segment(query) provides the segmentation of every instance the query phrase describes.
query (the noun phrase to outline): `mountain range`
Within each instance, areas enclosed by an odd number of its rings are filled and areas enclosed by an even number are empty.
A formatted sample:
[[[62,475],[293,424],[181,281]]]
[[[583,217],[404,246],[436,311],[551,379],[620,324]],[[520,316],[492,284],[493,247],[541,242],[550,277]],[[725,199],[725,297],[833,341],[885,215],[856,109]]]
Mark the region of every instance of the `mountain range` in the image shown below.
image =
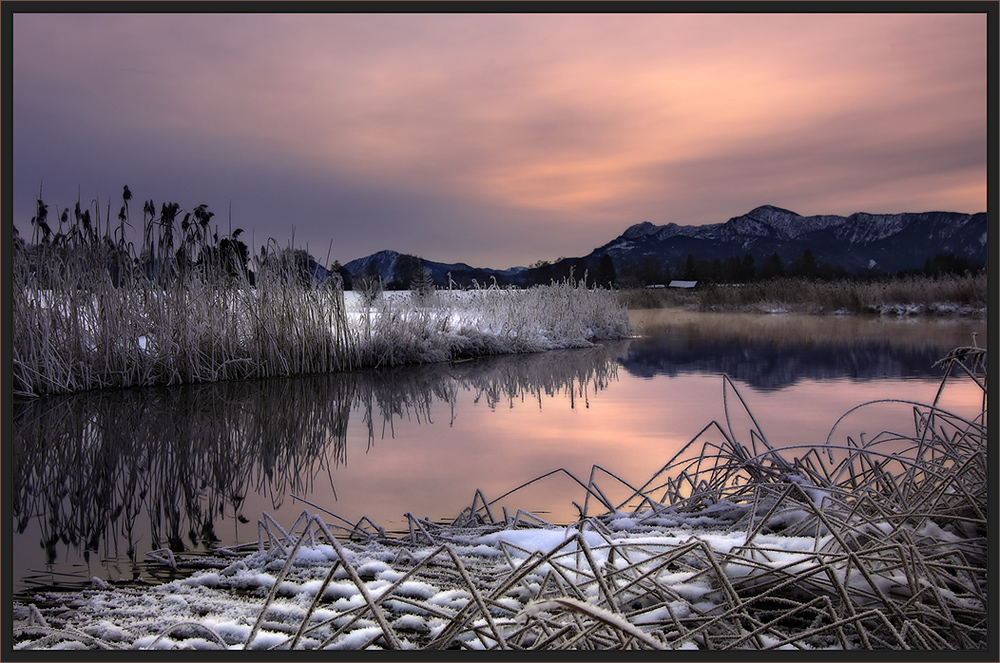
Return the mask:
[[[484,285],[494,275],[506,283],[517,282],[520,275],[528,271],[527,267],[515,267],[503,270],[493,270],[473,267],[464,263],[445,263],[423,260],[423,265],[429,272],[437,285],[447,285],[449,276],[455,283],[463,286],[470,285],[473,279]],[[371,255],[348,262],[344,266],[354,279],[364,276],[379,276],[384,284],[390,284],[396,277],[397,264],[404,254],[391,250],[382,250]]]
[[[881,214],[856,213],[849,216],[823,215],[805,217],[788,210],[766,204],[722,223],[695,226],[672,223],[661,225],[644,222],[630,226],[622,234],[584,256],[562,260],[574,264],[586,263],[595,272],[601,258],[608,254],[619,273],[641,260],[653,260],[660,264],[680,265],[690,255],[707,261],[752,255],[757,264],[775,253],[786,265],[808,249],[818,262],[841,267],[851,273],[875,270],[887,273],[922,269],[927,260],[941,254],[950,254],[978,265],[985,265],[987,260],[987,215],[940,212]],[[470,285],[473,278],[482,283],[493,277],[505,283],[522,284],[534,282],[539,267],[515,267],[504,270],[491,270],[472,267],[464,263],[441,263],[423,260],[423,265],[439,285],[447,285],[449,272],[455,284]],[[353,277],[378,273],[386,284],[392,281],[400,254],[394,251],[382,251],[344,264]]]

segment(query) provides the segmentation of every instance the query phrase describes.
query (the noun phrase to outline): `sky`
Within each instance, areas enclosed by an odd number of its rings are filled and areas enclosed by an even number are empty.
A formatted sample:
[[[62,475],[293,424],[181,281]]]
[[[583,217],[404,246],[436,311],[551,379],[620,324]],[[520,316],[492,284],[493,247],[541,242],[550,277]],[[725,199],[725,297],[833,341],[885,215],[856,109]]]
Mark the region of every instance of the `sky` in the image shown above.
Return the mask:
[[[15,225],[28,238],[40,188],[51,219],[77,203],[117,218],[123,185],[132,191],[130,223],[141,227],[142,201],[178,202],[182,213],[206,203],[221,236],[236,227],[256,250],[270,239],[343,263],[385,249],[494,269],[587,254],[637,223],[696,225],[722,222],[768,203],[805,215],[939,211],[982,213],[987,207],[987,18],[985,14],[153,14],[17,14],[13,16],[12,98],[13,112],[12,202]]]

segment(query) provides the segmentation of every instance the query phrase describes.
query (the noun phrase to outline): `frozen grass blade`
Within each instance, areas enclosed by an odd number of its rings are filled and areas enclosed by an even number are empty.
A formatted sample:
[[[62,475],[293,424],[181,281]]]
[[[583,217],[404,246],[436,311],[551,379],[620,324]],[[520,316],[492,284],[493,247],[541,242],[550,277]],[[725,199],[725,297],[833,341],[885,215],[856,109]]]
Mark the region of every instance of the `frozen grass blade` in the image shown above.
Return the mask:
[[[533,602],[527,605],[521,614],[527,617],[537,617],[542,611],[553,610],[564,610],[576,612],[590,617],[622,633],[637,639],[651,648],[661,650],[668,648],[662,643],[654,639],[617,614],[585,602],[570,598],[560,597],[541,601]]]

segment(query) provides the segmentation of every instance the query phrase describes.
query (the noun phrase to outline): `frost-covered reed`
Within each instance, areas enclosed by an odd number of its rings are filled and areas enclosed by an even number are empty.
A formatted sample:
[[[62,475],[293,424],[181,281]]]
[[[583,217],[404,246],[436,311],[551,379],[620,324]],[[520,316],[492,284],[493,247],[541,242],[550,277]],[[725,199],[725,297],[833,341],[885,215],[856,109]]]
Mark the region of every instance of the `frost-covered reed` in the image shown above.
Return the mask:
[[[352,368],[354,355],[347,330],[342,289],[333,285],[297,280],[293,265],[279,260],[263,261],[252,285],[246,272],[229,273],[207,265],[188,265],[153,277],[136,269],[130,248],[109,247],[103,252],[91,246],[57,246],[41,244],[15,250],[13,289],[13,381],[17,396],[75,392],[97,388],[163,385],[316,373]]]
[[[464,357],[531,352],[559,349],[590,347],[594,341],[627,338],[631,333],[626,310],[610,290],[587,287],[584,280],[567,281],[521,289],[492,286],[468,291],[437,291],[430,297],[413,296],[409,293],[384,293],[369,304],[357,299],[360,310],[352,319],[358,319],[351,326],[359,331],[357,346],[360,364],[378,366],[444,361]]]
[[[989,646],[988,574],[987,505],[986,350],[968,346],[949,353],[939,395],[929,404],[896,402],[913,411],[914,430],[837,439],[838,421],[827,441],[790,450],[772,448],[731,382],[724,380],[725,423],[711,422],[680,452],[637,489],[598,466],[586,482],[575,479],[585,494],[578,522],[560,527],[521,511],[511,514],[477,492],[471,505],[450,525],[409,516],[410,536],[392,540],[366,522],[346,527],[305,513],[287,530],[266,515],[259,523],[257,549],[249,554],[233,550],[213,568],[144,593],[98,585],[76,597],[74,610],[44,606],[16,605],[14,633],[18,648],[384,649],[531,650],[677,649],[910,650],[984,650]],[[983,412],[970,420],[944,410],[939,401],[950,380],[969,379],[983,389]],[[621,502],[595,481],[598,476],[627,491]],[[169,606],[173,622],[146,618]],[[158,550],[157,557],[177,568],[174,557]],[[733,423],[740,417],[749,425],[746,434]],[[247,600],[250,586],[261,598]]]
[[[339,279],[303,278],[299,266],[272,243],[262,253],[252,282],[249,272],[224,268],[225,264],[174,262],[148,273],[135,268],[144,262],[133,257],[131,247],[98,243],[77,246],[45,244],[15,247],[13,270],[13,377],[15,394],[27,396],[81,391],[95,388],[161,385],[319,374],[356,368],[442,361],[459,357],[586,346],[598,339],[624,338],[630,334],[626,312],[611,292],[567,281],[520,291],[492,287],[473,292],[441,292],[419,297],[352,298],[353,312],[349,312]]]

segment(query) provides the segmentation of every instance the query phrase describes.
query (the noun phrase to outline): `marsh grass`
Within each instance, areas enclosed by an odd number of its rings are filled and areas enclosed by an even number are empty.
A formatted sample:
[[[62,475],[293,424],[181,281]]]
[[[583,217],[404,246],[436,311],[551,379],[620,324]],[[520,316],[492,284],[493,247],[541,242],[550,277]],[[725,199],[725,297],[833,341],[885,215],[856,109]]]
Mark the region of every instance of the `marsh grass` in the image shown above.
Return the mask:
[[[394,297],[385,292],[363,308],[354,327],[360,330],[359,360],[362,365],[375,367],[443,361],[488,355],[526,353],[560,349],[592,347],[595,341],[628,338],[631,334],[627,312],[612,291],[600,288],[587,288],[585,281],[566,280],[528,289],[502,288],[495,285],[471,290],[437,291],[419,296]]]
[[[362,297],[360,313],[349,313],[340,279],[304,279],[289,252],[271,242],[255,260],[254,282],[247,271],[224,269],[217,263],[168,262],[146,272],[131,246],[95,242],[76,245],[44,243],[16,247],[13,268],[13,383],[15,396],[34,396],[98,389],[311,375],[362,368],[445,361],[459,357],[585,347],[597,340],[629,337],[628,314],[613,293],[568,280],[523,291],[491,287],[472,292],[429,292],[417,297]]]
[[[653,308],[672,306],[695,308],[699,310],[765,313],[778,312],[799,312],[815,314],[843,313],[889,315],[954,315],[981,316],[987,307],[987,275],[982,272],[976,274],[929,276],[900,276],[868,281],[858,280],[821,281],[795,278],[784,278],[734,285],[701,284],[695,290],[662,289],[625,290],[620,293],[621,301],[630,308]]]
[[[579,521],[560,528],[525,512],[510,513],[477,491],[470,506],[449,525],[409,516],[409,534],[391,539],[369,523],[341,524],[305,513],[287,530],[267,516],[259,522],[257,550],[214,575],[213,583],[251,565],[275,573],[267,595],[251,609],[253,627],[245,637],[216,632],[202,623],[188,633],[130,626],[161,646],[218,648],[483,649],[796,649],[929,650],[984,649],[988,644],[987,547],[986,351],[975,346],[954,349],[943,361],[945,376],[932,404],[894,401],[913,412],[913,430],[839,439],[839,420],[826,441],[791,449],[773,449],[733,384],[723,379],[725,422],[712,422],[639,488],[596,466],[588,480],[571,477],[584,493]],[[73,629],[64,614],[23,611],[14,633],[22,646],[47,646],[76,639],[92,649],[121,646]],[[938,407],[950,381],[970,379],[983,389],[983,413],[969,420]],[[629,489],[625,501],[611,501],[596,478]],[[345,606],[332,600],[346,591],[359,597]],[[514,489],[510,494],[565,470],[558,470]],[[555,545],[530,545],[531,537],[545,537]],[[315,551],[327,550],[318,564]]]
[[[63,247],[38,245],[14,252],[13,373],[15,395],[30,396],[81,391],[98,388],[167,385],[319,373],[353,368],[354,351],[346,328],[343,293],[335,284],[302,283],[294,278],[291,266],[276,261],[263,261],[252,286],[246,273],[230,274],[207,265],[191,267],[153,279],[131,268],[131,247],[122,249],[121,267],[116,278],[95,259],[93,246]]]

